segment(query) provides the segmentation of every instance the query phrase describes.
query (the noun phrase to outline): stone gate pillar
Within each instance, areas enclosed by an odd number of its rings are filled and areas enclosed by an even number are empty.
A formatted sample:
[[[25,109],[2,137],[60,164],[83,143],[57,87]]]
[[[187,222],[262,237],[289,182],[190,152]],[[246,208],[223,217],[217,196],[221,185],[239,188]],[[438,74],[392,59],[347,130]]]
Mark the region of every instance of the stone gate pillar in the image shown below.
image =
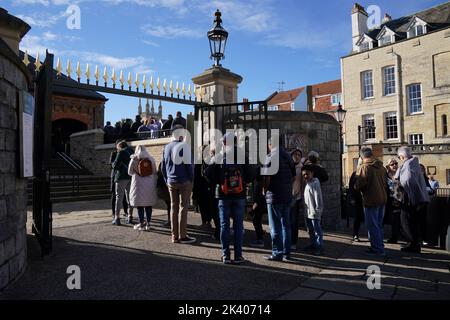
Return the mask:
[[[229,104],[236,103],[238,98],[238,85],[242,82],[243,78],[241,76],[231,72],[231,71],[220,66],[215,66],[194,77],[193,76],[192,80],[196,87],[196,95],[201,97],[201,101],[212,105]],[[201,121],[203,123],[204,129],[211,128],[222,130],[221,124],[224,117],[226,121],[227,116],[234,111],[232,108],[227,108],[223,110],[220,108],[212,108],[209,113],[207,112],[203,112],[203,119],[196,119],[197,121]],[[207,125],[210,120],[209,126]]]

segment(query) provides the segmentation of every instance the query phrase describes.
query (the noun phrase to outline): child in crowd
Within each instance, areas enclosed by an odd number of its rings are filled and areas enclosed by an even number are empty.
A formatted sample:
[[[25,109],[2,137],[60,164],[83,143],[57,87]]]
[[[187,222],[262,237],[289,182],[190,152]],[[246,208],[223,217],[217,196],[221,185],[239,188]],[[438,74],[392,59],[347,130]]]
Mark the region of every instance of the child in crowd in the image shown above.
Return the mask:
[[[306,220],[310,237],[311,244],[305,248],[307,251],[311,251],[315,255],[323,255],[323,234],[321,226],[321,219],[323,208],[323,203],[321,187],[318,179],[314,177],[314,169],[309,164],[302,167],[302,174],[306,182],[304,193],[305,206],[307,218]]]

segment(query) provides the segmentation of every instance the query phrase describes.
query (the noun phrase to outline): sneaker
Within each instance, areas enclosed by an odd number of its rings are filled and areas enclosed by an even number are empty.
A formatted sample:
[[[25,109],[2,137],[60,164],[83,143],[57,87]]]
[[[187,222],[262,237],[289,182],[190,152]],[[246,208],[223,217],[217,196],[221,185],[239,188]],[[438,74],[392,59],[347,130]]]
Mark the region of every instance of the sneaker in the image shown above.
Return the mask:
[[[120,219],[115,219],[112,221],[112,225],[121,226]]]
[[[262,240],[253,240],[255,241],[251,241],[249,244],[249,246],[254,247],[259,247],[263,248],[264,246],[264,241]]]
[[[152,229],[149,223],[147,223],[146,227],[145,225],[145,230],[148,231],[150,231]]]
[[[196,242],[196,238],[191,237],[187,236],[185,238],[181,238],[180,241],[180,243],[185,244],[189,244],[194,243]]]
[[[234,259],[234,264],[239,264],[237,265],[244,263],[246,261],[244,257],[240,256],[240,257]]]
[[[142,224],[140,223],[138,224],[137,224],[133,226],[134,230],[136,230],[140,231],[144,230],[144,228]]]
[[[223,255],[221,259],[224,265],[225,264],[231,264],[231,259],[228,257],[224,256]]]
[[[358,236],[356,234],[353,238],[353,241],[356,242],[360,242],[360,240]]]
[[[172,243],[180,243],[179,239],[175,237],[172,237],[172,241],[171,239]]]
[[[264,259],[271,261],[282,261],[283,259],[282,257],[278,257],[271,255],[267,256],[264,256]]]

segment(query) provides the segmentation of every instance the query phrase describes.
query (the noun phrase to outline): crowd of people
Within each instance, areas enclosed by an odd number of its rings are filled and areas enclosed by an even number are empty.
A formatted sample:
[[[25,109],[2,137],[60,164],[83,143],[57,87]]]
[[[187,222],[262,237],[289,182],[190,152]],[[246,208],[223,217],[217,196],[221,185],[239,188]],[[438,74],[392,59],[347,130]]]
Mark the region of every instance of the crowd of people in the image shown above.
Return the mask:
[[[239,164],[237,158],[239,153],[236,136],[229,132],[222,138],[220,148],[210,150],[210,161],[194,165],[190,146],[186,144],[183,124],[176,123],[172,128],[172,140],[164,148],[162,159],[157,169],[155,160],[142,145],[133,150],[124,139],[116,143],[116,151],[111,155],[113,208],[114,225],[121,225],[120,211],[122,207],[127,218],[126,223],[133,224],[135,230],[150,230],[152,210],[158,197],[167,204],[167,221],[165,225],[171,228],[171,242],[187,244],[197,242],[187,231],[188,209],[192,198],[200,211],[203,227],[214,229],[212,237],[221,243],[221,261],[225,264],[239,264],[245,261],[243,251],[244,217],[247,212],[252,218],[256,238],[248,244],[255,247],[264,247],[264,230],[262,225],[263,215],[268,214],[272,253],[263,257],[268,260],[290,262],[291,252],[298,249],[299,225],[302,218],[309,234],[309,245],[301,249],[315,255],[322,255],[324,251],[322,220],[324,205],[321,186],[328,180],[328,172],[319,163],[319,154],[311,150],[305,158],[300,148],[288,151],[283,147],[268,142],[269,154],[262,165]],[[386,168],[374,157],[371,148],[362,148],[358,168],[350,179],[351,198],[358,212],[355,218],[354,238],[357,242],[360,223],[365,221],[369,234],[370,248],[365,252],[369,255],[384,255],[383,224],[386,209],[390,212],[389,218],[393,221],[392,236],[389,242],[397,242],[401,228],[410,243],[402,251],[419,253],[424,236],[423,221],[432,186],[427,192],[427,186],[417,158],[412,157],[409,147],[401,147],[398,156],[404,163],[399,169],[397,159],[391,159]],[[273,157],[277,157],[278,170],[274,174],[269,171]],[[247,188],[252,187],[252,203],[247,207]],[[133,208],[137,208],[139,220],[133,223]],[[233,255],[230,248],[231,235],[233,239]],[[205,147],[197,151],[205,154]]]
[[[140,115],[136,115],[134,123],[131,119],[126,119],[116,122],[115,127],[112,126],[110,121],[107,122],[103,129],[105,134],[104,143],[113,143],[118,140],[126,140],[153,139],[170,136],[174,126],[178,124],[186,128],[186,119],[183,117],[181,112],[177,112],[175,119],[171,114],[168,115],[168,119],[164,121],[155,117],[142,118]]]
[[[357,170],[351,175],[349,183],[349,198],[355,212],[355,216],[353,228],[353,241],[359,241],[359,231],[361,223],[365,222],[369,234],[370,246],[366,254],[381,256],[385,256],[384,243],[384,224],[391,224],[391,236],[386,242],[396,244],[402,234],[407,243],[400,251],[407,252],[420,253],[422,246],[427,244],[429,235],[427,231],[427,206],[439,187],[438,183],[433,176],[427,177],[424,166],[413,156],[409,147],[403,146],[398,149],[398,157],[390,159],[385,167],[382,162],[375,158],[371,149],[366,147],[361,149]],[[400,167],[399,160],[403,163]]]

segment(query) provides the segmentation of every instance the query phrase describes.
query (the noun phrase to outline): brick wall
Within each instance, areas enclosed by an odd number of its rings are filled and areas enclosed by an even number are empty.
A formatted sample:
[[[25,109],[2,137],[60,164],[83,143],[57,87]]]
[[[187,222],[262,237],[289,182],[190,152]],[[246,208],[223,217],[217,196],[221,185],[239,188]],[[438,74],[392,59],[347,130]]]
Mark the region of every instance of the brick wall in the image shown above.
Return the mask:
[[[16,65],[0,53],[0,168],[0,291],[19,277],[25,270],[27,257],[26,242],[26,200],[25,179],[18,178],[19,174],[18,127],[17,95],[20,90],[28,90],[27,78]]]

